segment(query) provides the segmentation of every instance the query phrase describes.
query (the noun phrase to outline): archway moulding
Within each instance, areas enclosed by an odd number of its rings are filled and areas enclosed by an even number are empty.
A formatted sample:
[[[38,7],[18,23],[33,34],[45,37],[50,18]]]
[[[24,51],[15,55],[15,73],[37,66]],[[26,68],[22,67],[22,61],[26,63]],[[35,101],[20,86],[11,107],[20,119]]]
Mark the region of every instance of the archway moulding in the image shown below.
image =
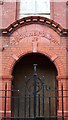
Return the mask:
[[[13,76],[11,75],[6,75],[8,76],[4,75],[6,76],[2,76],[2,80],[5,80],[3,79],[7,80],[11,80]]]
[[[27,17],[17,20],[9,26],[7,28],[3,29],[1,29],[1,35],[5,35],[9,36],[15,31],[19,28],[26,25],[32,24],[35,23],[33,24],[37,24],[48,25],[46,26],[50,27],[61,36],[68,36],[68,29],[64,29],[61,25],[56,22],[55,21],[48,18],[37,16],[30,16],[28,17]]]
[[[58,81],[59,80],[62,79],[66,80],[64,79],[68,79],[68,76],[59,76],[61,75],[57,76]]]
[[[39,50],[36,52],[44,55],[50,59],[50,62],[51,60],[54,64],[58,72],[58,76],[63,76],[64,71],[63,67],[64,68],[61,61],[59,57],[58,57],[54,60],[53,61],[51,55],[44,51],[39,51]],[[32,51],[28,51],[28,52],[23,53],[16,57],[20,58],[16,61],[14,58],[13,60],[9,70],[9,74],[11,75],[14,67],[17,61],[24,56],[28,54],[32,53]]]

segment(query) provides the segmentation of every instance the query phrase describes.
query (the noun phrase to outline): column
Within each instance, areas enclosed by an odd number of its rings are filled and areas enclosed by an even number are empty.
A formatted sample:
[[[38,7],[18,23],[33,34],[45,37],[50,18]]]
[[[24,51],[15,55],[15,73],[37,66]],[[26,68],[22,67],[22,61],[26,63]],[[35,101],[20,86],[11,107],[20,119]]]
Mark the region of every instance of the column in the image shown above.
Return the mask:
[[[2,117],[2,77],[0,75],[0,120]]]
[[[66,76],[59,76],[57,77],[58,83],[58,98],[59,96],[58,100],[59,104],[58,102],[58,116],[62,116],[62,84],[63,86],[63,97],[64,95],[63,100],[63,106],[64,112],[64,116],[67,116],[68,114],[68,96],[67,98],[68,94],[68,77]],[[61,97],[60,98],[60,96],[61,96]]]
[[[11,86],[12,80],[12,76],[3,76],[2,79],[2,96],[5,96],[5,89],[6,91],[6,97],[7,95],[6,102],[6,116],[9,117],[11,113]],[[2,114],[4,117],[5,104],[5,98],[2,98]]]

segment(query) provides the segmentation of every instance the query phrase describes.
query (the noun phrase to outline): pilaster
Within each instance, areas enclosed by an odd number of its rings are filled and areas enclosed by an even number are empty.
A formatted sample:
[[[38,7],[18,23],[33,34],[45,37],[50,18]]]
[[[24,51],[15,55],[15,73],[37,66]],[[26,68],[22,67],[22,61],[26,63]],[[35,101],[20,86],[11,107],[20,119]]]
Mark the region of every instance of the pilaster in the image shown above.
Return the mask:
[[[62,114],[62,108],[64,111],[64,116],[68,116],[68,87],[67,89],[68,83],[68,76],[57,76],[58,84],[58,103],[59,101],[58,106],[58,116],[61,116]],[[63,88],[63,98],[62,95],[62,86]],[[63,109],[62,106],[62,98],[63,100]]]

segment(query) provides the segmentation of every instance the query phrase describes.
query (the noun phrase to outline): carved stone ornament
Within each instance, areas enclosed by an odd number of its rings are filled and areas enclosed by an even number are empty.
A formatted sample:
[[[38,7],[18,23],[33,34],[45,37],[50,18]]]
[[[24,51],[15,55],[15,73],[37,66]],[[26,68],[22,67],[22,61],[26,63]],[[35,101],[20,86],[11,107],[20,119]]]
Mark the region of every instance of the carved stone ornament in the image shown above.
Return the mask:
[[[68,5],[68,1],[67,0],[66,5]]]
[[[3,5],[4,2],[2,1],[4,0],[0,0],[0,5]]]
[[[32,42],[33,43],[34,42],[38,42],[40,37],[41,38],[43,38],[41,39],[46,38],[44,40],[46,43],[46,39],[47,40],[51,42],[51,39],[53,43],[53,41],[56,42],[58,45],[58,41],[55,40],[52,36],[52,35],[43,31],[39,31],[35,30],[36,31],[23,32],[21,33],[23,34],[21,34],[17,32],[17,34],[16,35],[12,35],[10,38],[10,44],[14,45],[12,44],[18,44],[22,42]],[[26,38],[27,38],[27,39],[26,40]],[[23,41],[23,40],[24,40],[25,41]]]

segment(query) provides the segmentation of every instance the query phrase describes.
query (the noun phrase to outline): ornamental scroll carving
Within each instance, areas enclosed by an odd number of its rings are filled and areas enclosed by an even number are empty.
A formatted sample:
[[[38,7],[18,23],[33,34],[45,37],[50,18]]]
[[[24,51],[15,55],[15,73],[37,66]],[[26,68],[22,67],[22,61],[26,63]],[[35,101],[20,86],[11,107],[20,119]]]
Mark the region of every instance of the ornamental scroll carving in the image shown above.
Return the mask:
[[[42,38],[41,37],[46,39],[44,40],[49,40],[51,43],[51,40],[56,43],[58,43],[52,36],[52,35],[43,31],[28,31],[30,32],[25,31],[27,32],[22,32],[21,34],[17,32],[16,35],[12,35],[10,38],[10,44],[18,44],[20,42],[34,42],[34,40],[36,41],[36,39],[29,39],[32,38],[30,37],[36,38],[34,37],[38,38],[38,37]],[[39,42],[39,38],[37,41],[38,42]],[[27,37],[28,39],[26,39]]]

